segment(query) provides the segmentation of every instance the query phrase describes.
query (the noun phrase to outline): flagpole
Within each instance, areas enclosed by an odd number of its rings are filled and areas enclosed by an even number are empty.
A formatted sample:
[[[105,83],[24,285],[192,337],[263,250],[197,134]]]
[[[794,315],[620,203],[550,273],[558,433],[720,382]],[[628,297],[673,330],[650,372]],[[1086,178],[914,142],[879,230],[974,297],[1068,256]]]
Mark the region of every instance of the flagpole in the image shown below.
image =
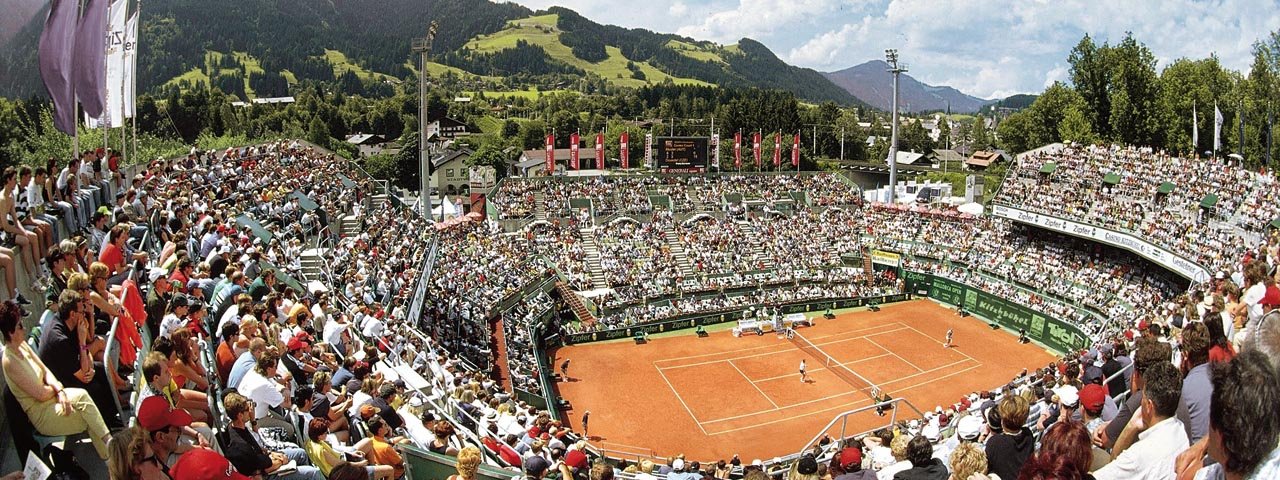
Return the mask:
[[[141,9],[142,0],[137,0],[135,7],[135,15],[137,16],[135,32],[138,34],[134,35],[133,54],[131,57],[132,64],[130,69],[131,73],[132,89],[132,100],[134,103],[132,110],[133,155],[128,158],[136,163],[138,152],[137,116],[138,118],[137,104],[136,100],[138,95],[137,87],[138,85],[137,78],[138,74],[137,69],[137,60],[140,53],[139,44],[140,46],[141,17],[140,13]],[[122,182],[122,178],[117,180]]]

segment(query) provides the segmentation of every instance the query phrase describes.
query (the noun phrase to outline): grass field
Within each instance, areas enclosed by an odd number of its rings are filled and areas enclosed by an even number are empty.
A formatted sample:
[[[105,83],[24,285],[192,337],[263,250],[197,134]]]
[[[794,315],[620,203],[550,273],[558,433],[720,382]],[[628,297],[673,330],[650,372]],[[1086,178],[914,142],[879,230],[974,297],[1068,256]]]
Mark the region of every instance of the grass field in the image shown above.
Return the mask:
[[[524,98],[530,100],[534,100],[541,95],[546,95],[566,93],[576,95],[578,92],[570,90],[539,90],[535,87],[530,87],[525,90],[509,91],[483,91],[486,98],[496,98],[500,97],[513,98]],[[466,91],[462,94],[469,96],[476,96],[477,92],[473,91]]]
[[[238,69],[217,67],[218,73],[224,75],[241,75],[246,94],[250,98],[257,97],[249,82],[249,75],[266,73],[258,59],[247,52],[234,51],[230,53],[243,68],[243,73]],[[199,83],[210,83],[211,74],[228,53],[210,50],[205,52],[204,64],[203,68],[194,68],[166,82],[166,84],[176,84],[185,81],[193,85]],[[290,84],[297,83],[296,75],[286,70],[280,73]]]
[[[551,58],[566,64],[598,75],[612,83],[632,87],[637,87],[653,83],[660,83],[669,78],[678,84],[710,85],[698,80],[673,77],[646,63],[634,63],[644,74],[647,80],[639,80],[631,77],[632,73],[627,68],[628,60],[616,46],[606,46],[607,58],[598,62],[589,62],[576,57],[569,47],[560,42],[559,37],[560,32],[557,27],[558,15],[549,14],[510,21],[506,29],[490,35],[479,36],[467,43],[464,47],[479,53],[490,53],[514,47],[522,40],[530,44],[542,47]]]
[[[721,56],[717,52],[704,48],[700,46],[676,40],[672,40],[668,42],[667,46],[672,48],[681,54],[687,57],[702,61],[710,61],[723,64],[727,64]]]
[[[343,52],[336,50],[325,49],[324,58],[333,66],[335,77],[341,76],[348,71],[354,72],[360,79],[365,80],[381,81],[388,79],[395,79],[392,76],[381,73],[368,71],[359,65],[349,60]]]

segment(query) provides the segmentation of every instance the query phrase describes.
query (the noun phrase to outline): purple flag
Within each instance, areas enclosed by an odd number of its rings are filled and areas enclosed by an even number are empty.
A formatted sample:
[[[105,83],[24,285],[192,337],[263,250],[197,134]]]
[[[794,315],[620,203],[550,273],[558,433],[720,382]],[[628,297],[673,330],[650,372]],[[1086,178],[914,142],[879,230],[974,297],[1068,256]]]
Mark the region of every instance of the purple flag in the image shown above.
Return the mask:
[[[105,68],[106,54],[107,16],[109,0],[88,0],[77,28],[73,60],[73,77],[75,92],[87,116],[95,118],[101,117],[104,110],[106,90]]]
[[[76,125],[74,88],[71,77],[72,69],[72,55],[76,29],[76,20],[78,5],[77,0],[54,0],[39,40],[38,53],[40,74],[54,104],[54,122],[57,129],[69,135],[74,135]]]

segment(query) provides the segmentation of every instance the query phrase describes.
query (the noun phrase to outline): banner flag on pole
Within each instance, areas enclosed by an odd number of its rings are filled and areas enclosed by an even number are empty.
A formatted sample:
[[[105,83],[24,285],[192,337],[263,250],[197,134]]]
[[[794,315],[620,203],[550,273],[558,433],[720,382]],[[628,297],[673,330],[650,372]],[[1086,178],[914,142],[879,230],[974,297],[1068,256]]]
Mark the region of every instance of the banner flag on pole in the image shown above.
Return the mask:
[[[718,169],[720,165],[720,161],[721,157],[720,152],[720,135],[717,133],[713,133],[710,141],[713,154],[712,159],[712,163],[713,167]]]
[[[645,138],[645,165],[653,165],[653,151],[652,147],[653,137],[652,133],[646,133]]]
[[[88,0],[77,27],[74,45],[72,78],[75,84],[75,93],[88,117],[101,117],[105,108],[105,65],[107,26],[108,0]]]
[[[1214,116],[1214,144],[1213,151],[1215,155],[1221,146],[1220,132],[1224,121],[1225,120],[1215,101]]]
[[[553,175],[555,170],[554,134],[548,134],[546,138],[546,143],[545,147],[546,153],[546,168],[548,175]]]
[[[753,134],[753,149],[754,159],[758,170],[761,166],[761,132],[758,131]]]
[[[740,170],[742,166],[741,157],[742,134],[740,131],[735,133],[734,142],[734,149],[735,163],[734,161],[735,168]]]
[[[1197,155],[1198,145],[1198,122],[1195,103],[1193,101],[1193,120],[1192,143],[1192,150],[1193,156]]]
[[[797,132],[794,137],[794,140],[792,152],[792,163],[794,167],[799,168],[800,152],[800,134]]]
[[[780,131],[775,132],[775,148],[773,152],[773,161],[775,168],[780,167],[781,140]]]
[[[571,134],[570,139],[570,167],[574,170],[580,170],[579,157],[579,140],[580,142],[579,134],[576,132]]]
[[[138,30],[139,18],[139,13],[135,12],[127,22],[124,43],[124,58],[125,72],[123,92],[124,112],[124,118],[134,118],[136,110],[136,79]]]
[[[125,41],[127,17],[127,0],[116,0],[111,5],[109,9],[105,56],[106,60],[105,71],[105,79],[104,112],[102,118],[105,125],[110,128],[123,126],[124,110],[125,58]]]
[[[620,153],[621,169],[629,169],[629,134],[627,131],[623,131],[620,137]]]
[[[67,135],[75,135],[77,121],[76,116],[74,83],[72,77],[73,56],[77,21],[78,0],[54,0],[39,39],[38,50],[39,71],[44,84],[50,95],[54,107],[53,116],[55,127]]]
[[[604,135],[602,132],[597,134],[596,141],[596,160],[595,169],[604,169],[605,162],[604,145]]]

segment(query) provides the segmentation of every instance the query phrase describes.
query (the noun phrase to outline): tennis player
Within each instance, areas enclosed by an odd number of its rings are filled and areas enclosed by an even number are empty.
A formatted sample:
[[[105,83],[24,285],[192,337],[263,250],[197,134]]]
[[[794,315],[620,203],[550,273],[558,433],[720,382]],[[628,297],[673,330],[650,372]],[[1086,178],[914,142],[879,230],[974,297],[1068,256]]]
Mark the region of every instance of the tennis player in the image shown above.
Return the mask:
[[[808,381],[806,370],[807,370],[806,361],[802,359],[799,366],[799,375],[800,373],[802,383],[807,383]]]
[[[946,337],[944,346],[948,348],[952,347],[953,333],[953,329],[949,329],[946,333]]]

